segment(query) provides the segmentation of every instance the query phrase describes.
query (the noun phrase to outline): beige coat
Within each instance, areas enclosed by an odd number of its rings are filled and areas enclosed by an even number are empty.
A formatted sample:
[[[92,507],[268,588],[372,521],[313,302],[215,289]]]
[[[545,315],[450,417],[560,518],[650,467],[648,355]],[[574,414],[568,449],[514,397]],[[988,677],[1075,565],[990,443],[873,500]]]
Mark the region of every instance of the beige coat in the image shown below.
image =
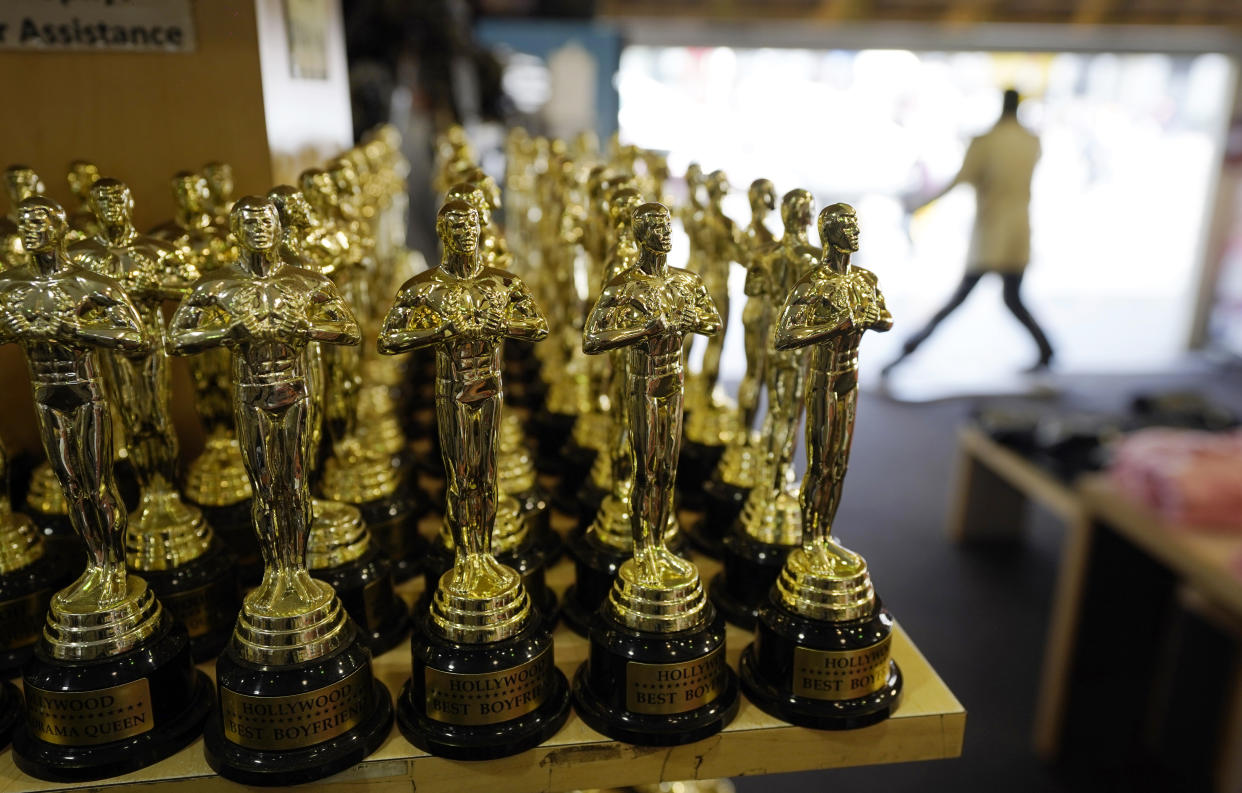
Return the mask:
[[[1033,172],[1040,153],[1040,145],[1037,137],[1012,118],[1002,118],[992,130],[972,140],[954,184],[965,183],[973,186],[976,193],[976,217],[967,262],[968,272],[1022,273],[1029,260],[1030,245],[1029,200]]]

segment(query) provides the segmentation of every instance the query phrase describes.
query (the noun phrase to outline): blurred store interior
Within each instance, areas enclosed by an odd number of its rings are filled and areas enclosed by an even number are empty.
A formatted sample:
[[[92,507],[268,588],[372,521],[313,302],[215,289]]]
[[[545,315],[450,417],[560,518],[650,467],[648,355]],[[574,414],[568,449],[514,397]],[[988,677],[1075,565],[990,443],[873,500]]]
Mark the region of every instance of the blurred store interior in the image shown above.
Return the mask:
[[[1242,412],[1242,133],[1242,5],[1160,0],[1081,0],[975,3],[952,0],[567,2],[516,0],[403,2],[346,2],[356,130],[386,119],[402,128],[413,167],[411,240],[434,260],[429,226],[436,197],[423,189],[435,134],[453,121],[464,125],[486,171],[502,178],[507,128],[568,139],[585,130],[666,154],[673,202],[687,198],[682,176],[690,162],[729,174],[725,210],[740,226],[749,221],[746,186],[764,176],[782,193],[799,186],[813,192],[818,207],[844,200],[858,208],[863,240],[855,261],[878,274],[896,323],[893,333],[867,335],[861,350],[862,390],[851,471],[838,524],[842,535],[870,560],[890,606],[970,713],[961,760],[735,779],[742,791],[857,790],[917,791],[1238,790],[1242,735],[1235,726],[1242,616],[1231,609],[1189,609],[1193,587],[1174,574],[1176,594],[1142,619],[1109,612],[1147,595],[1117,591],[1068,619],[1078,534],[1044,484],[1072,499],[1078,477],[1112,477],[1119,440],[1140,427],[1173,424],[1187,431],[1138,464],[1150,511],[1163,515],[1172,534],[1196,519],[1189,502],[1210,501],[1228,516],[1206,522],[1216,566],[1242,589],[1242,457],[1190,450],[1205,429],[1228,438]],[[1030,256],[1021,296],[1057,351],[1049,369],[1028,373],[1037,349],[1002,301],[1002,281],[987,275],[930,339],[886,378],[879,372],[954,291],[966,266],[976,207],[967,184],[921,208],[956,175],[972,138],[993,127],[1007,87],[1022,94],[1017,120],[1038,136],[1041,151],[1030,191]],[[1073,682],[1065,705],[1049,705],[1048,680],[1064,636],[1097,629],[1088,619],[1147,634],[1137,645],[1118,640],[1105,669],[1115,685]],[[972,428],[1030,470],[997,474],[963,447],[962,428]],[[727,337],[721,377],[734,390],[746,367],[742,333]],[[732,327],[740,327],[745,270],[735,265],[730,276]],[[979,524],[978,512],[1010,529],[980,540],[962,526]],[[1047,713],[1062,707],[1062,735],[1048,742]],[[678,228],[672,262],[685,263],[688,241]],[[1124,577],[1108,585],[1118,591],[1135,584]]]

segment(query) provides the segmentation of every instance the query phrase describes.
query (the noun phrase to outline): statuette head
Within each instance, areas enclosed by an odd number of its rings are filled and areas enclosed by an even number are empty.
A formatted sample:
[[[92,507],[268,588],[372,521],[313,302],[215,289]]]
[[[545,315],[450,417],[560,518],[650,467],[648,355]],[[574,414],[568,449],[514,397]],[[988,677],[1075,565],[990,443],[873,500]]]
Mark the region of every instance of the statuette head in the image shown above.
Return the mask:
[[[61,245],[68,226],[67,216],[63,208],[56,202],[43,196],[32,196],[20,202],[17,209],[17,221],[21,234],[24,250],[32,254],[43,253],[55,250]]]
[[[223,203],[228,201],[232,195],[235,187],[232,167],[226,163],[212,161],[203,166],[202,173],[207,182],[208,188],[213,199],[218,203]]]
[[[171,181],[174,198],[179,208],[187,212],[196,213],[205,211],[211,196],[206,178],[200,174],[187,171],[180,171],[173,176]]]
[[[268,196],[277,209],[279,220],[282,226],[295,229],[300,229],[311,225],[313,210],[308,200],[302,191],[289,185],[280,185],[269,191]]]
[[[71,191],[78,199],[84,202],[88,200],[88,192],[93,184],[100,179],[100,172],[98,166],[92,162],[84,160],[74,160],[69,165],[67,175],[67,181]]]
[[[100,178],[89,188],[88,199],[91,210],[101,223],[111,226],[126,226],[131,223],[133,204],[132,194],[128,186],[118,180],[110,178]]]
[[[244,249],[255,252],[269,251],[277,244],[280,233],[280,224],[278,212],[275,205],[270,199],[254,196],[248,196],[236,202],[230,214],[230,231]]]
[[[830,245],[834,250],[843,253],[858,252],[859,229],[855,210],[849,204],[837,203],[823,209],[819,215],[818,228],[822,244],[826,250]]]
[[[11,165],[5,171],[4,177],[5,187],[10,201],[14,208],[24,200],[32,196],[46,192],[45,186],[35,171],[28,166],[20,165]]]
[[[459,200],[450,200],[442,206],[437,215],[436,228],[437,234],[447,252],[456,254],[471,255],[476,253],[480,231],[480,219],[477,211],[466,202]]]
[[[784,227],[791,231],[805,229],[812,223],[814,201],[813,197],[809,191],[802,189],[795,189],[788,192],[783,196],[781,206],[781,216]]]
[[[642,247],[657,253],[666,254],[672,250],[672,227],[670,212],[662,203],[645,203],[635,209],[632,218],[633,228],[636,239]]]
[[[748,196],[752,214],[758,214],[775,209],[776,203],[776,195],[773,183],[764,177],[753,181],[748,189]]]

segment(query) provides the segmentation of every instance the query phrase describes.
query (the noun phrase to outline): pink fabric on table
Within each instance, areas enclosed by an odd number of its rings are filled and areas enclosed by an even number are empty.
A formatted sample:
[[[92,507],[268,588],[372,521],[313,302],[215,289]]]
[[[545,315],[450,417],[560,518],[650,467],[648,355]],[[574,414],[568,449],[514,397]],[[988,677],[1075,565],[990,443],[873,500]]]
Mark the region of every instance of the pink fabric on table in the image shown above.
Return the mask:
[[[1119,489],[1158,512],[1174,525],[1181,527],[1199,527],[1242,531],[1242,432],[1215,433],[1168,429],[1146,429],[1126,435],[1117,445],[1107,473]]]

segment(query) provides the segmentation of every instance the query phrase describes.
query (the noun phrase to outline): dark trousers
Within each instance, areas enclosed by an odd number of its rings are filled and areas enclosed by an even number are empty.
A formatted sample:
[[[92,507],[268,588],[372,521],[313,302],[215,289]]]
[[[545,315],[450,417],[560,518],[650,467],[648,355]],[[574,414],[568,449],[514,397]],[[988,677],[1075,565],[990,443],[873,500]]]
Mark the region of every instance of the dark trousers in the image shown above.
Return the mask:
[[[1020,290],[1023,273],[999,273],[1003,281],[1003,297],[1005,305],[1031,335],[1039,348],[1040,362],[1045,363],[1053,356],[1053,350],[1046,336],[1021,299]],[[903,346],[902,358],[909,355],[929,337],[940,323],[961,305],[985,273],[973,272],[964,275],[956,290],[945,305],[936,313],[922,329],[907,340]]]

